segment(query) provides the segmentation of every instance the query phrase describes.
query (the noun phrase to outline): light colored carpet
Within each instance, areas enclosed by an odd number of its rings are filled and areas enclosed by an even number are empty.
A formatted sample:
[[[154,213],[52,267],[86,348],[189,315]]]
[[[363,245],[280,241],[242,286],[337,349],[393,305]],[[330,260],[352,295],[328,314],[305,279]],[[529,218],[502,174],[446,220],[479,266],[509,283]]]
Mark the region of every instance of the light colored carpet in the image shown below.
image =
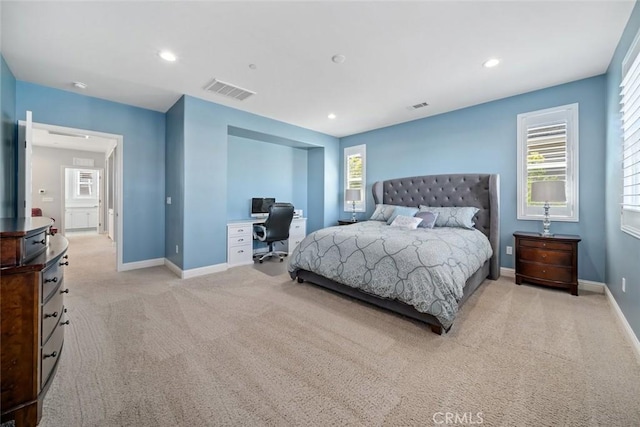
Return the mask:
[[[640,426],[640,366],[622,334],[604,296],[586,292],[578,298],[560,291],[515,284],[508,278],[486,282],[462,309],[449,335],[437,336],[424,325],[307,284],[297,284],[285,274],[265,274],[254,266],[234,268],[222,273],[180,281],[163,266],[116,274],[114,251],[105,237],[73,236],[65,282],[71,290],[66,300],[71,321],[57,375],[45,400],[42,427],[57,426],[352,425],[442,425],[447,412],[490,426]]]

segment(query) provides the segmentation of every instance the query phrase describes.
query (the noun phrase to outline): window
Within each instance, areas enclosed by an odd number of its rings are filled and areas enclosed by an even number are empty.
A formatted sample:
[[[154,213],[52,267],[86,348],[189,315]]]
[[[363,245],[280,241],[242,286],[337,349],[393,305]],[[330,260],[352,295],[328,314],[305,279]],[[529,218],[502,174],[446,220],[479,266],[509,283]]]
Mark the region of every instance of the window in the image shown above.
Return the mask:
[[[75,170],[75,185],[74,198],[96,198],[96,186],[95,171],[89,170]]]
[[[622,205],[621,212],[621,230],[640,239],[640,98],[640,57],[639,53],[640,49],[638,41],[639,33],[636,37],[622,63],[621,103],[622,125],[622,157],[621,166],[622,170],[621,201]]]
[[[578,221],[578,103],[521,114],[517,116],[518,162],[518,176],[517,195],[518,201],[517,218],[521,220],[541,220],[544,214],[543,203],[531,201],[531,183],[537,181],[545,181],[558,180],[565,181],[566,202],[551,203],[550,216],[555,221]]]
[[[366,207],[366,145],[357,145],[359,146],[348,147],[344,149],[344,190],[343,194],[345,195],[344,206],[345,211],[352,211],[352,202],[346,200],[346,189],[361,189],[361,200],[354,205],[357,212],[364,212]]]

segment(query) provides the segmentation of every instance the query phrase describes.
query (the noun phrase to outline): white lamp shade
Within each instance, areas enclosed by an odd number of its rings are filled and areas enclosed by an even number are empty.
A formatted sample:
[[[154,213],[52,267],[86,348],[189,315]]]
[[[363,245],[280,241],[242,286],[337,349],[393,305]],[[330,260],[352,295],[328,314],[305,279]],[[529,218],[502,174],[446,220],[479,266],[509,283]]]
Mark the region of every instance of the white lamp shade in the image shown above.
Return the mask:
[[[531,200],[535,202],[565,202],[566,198],[565,189],[566,185],[566,181],[539,181],[531,183]]]
[[[345,193],[345,197],[346,201],[350,201],[351,202],[356,201],[360,201],[361,199],[361,190],[359,189],[347,189]]]

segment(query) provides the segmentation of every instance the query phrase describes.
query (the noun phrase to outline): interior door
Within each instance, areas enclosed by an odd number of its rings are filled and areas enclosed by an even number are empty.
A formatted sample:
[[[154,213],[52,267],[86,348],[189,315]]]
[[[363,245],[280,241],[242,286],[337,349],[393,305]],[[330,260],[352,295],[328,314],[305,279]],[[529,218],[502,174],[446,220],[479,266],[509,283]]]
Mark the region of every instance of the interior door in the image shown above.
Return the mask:
[[[18,137],[19,142],[18,157],[18,183],[17,200],[18,204],[17,217],[31,217],[32,199],[32,166],[31,162],[32,152],[32,111],[26,111],[26,121],[19,121]]]

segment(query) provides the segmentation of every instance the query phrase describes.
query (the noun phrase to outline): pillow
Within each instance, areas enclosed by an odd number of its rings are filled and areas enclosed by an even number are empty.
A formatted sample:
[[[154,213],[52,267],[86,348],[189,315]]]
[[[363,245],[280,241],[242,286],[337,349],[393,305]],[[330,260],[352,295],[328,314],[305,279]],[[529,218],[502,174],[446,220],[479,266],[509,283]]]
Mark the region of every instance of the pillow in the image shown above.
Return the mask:
[[[438,215],[435,222],[435,227],[453,227],[473,229],[475,224],[473,220],[474,215],[480,210],[475,207],[432,207],[420,205],[420,212],[428,212],[437,213]]]
[[[429,228],[429,229],[433,228],[438,217],[438,213],[425,211],[420,211],[414,215],[414,217],[423,219],[422,220],[417,227],[422,228]]]
[[[393,205],[377,204],[374,212],[370,218],[370,220],[375,221],[388,221],[393,213],[396,206]]]
[[[390,225],[392,227],[396,227],[406,229],[416,229],[418,225],[423,220],[420,218],[401,215],[397,215],[393,221]]]
[[[387,221],[387,224],[391,224],[395,219],[398,215],[409,216],[407,217],[412,217],[420,210],[417,208],[413,207],[395,206],[394,210],[391,216]]]

